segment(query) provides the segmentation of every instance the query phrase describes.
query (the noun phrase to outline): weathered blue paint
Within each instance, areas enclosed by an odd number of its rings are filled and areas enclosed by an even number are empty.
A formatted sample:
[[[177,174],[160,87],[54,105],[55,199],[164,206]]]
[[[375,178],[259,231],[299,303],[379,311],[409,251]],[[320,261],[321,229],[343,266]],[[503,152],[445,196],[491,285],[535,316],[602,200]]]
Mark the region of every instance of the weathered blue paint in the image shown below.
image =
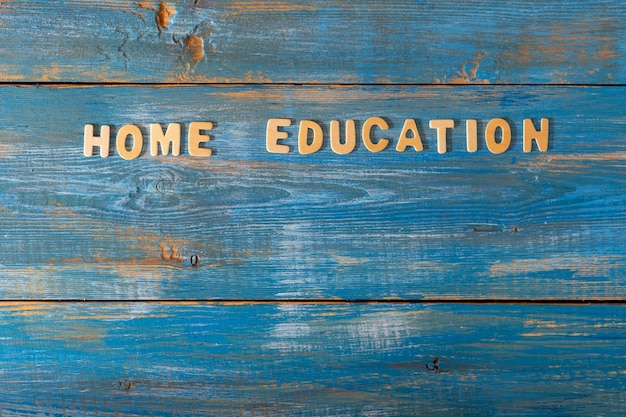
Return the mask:
[[[6,278],[1,293],[4,298],[129,299],[267,299],[339,297],[343,299],[426,298],[582,299],[623,297],[626,252],[623,183],[625,157],[624,88],[534,87],[475,87],[458,89],[427,87],[234,87],[2,88],[2,168],[1,272]],[[120,158],[113,149],[109,158],[83,157],[83,128],[86,123],[121,125],[178,122],[185,124],[199,120],[216,122],[208,145],[216,151],[212,157],[143,155],[129,162]],[[352,155],[336,155],[327,147],[313,155],[267,153],[264,130],[269,117],[314,118],[327,129],[329,120],[353,118],[360,124],[372,114],[388,118],[391,130],[376,134],[392,139],[388,150],[372,154],[361,145]],[[506,117],[515,129],[511,150],[496,156],[482,146],[476,154],[465,151],[464,118],[478,118],[482,127],[492,117]],[[521,122],[526,117],[551,119],[550,150],[522,153]],[[395,142],[405,118],[419,118],[425,151],[396,153]],[[428,128],[428,120],[445,116],[457,120],[446,155],[437,153],[435,131]],[[286,142],[296,145],[296,121]],[[191,265],[192,254],[201,259],[198,268]]]
[[[278,304],[259,305],[62,303],[44,304],[19,303],[0,306],[2,381],[0,412],[6,415],[24,416],[41,413],[47,415],[325,415],[463,416],[506,415],[618,415],[626,404],[624,308],[615,306],[442,305],[426,306]]]
[[[67,1],[0,2],[0,301],[0,415],[264,415],[349,416],[622,415],[625,405],[623,305],[568,306],[563,302],[593,299],[625,302],[625,226],[623,186],[625,155],[623,3],[619,1],[434,1],[273,2],[253,1]],[[185,127],[197,120],[212,121],[212,158],[173,157],[87,158],[81,154],[84,124],[139,124],[181,122]],[[269,117],[316,120],[327,130],[331,119],[355,119],[360,126],[370,116],[383,116],[390,124],[391,148],[373,155],[361,145],[352,155],[337,156],[327,147],[313,155],[278,155],[265,152],[265,125]],[[477,118],[481,129],[493,117],[503,117],[513,125],[513,148],[494,156],[482,145],[475,154],[465,152],[462,120]],[[522,154],[521,125],[526,117],[550,119],[550,150]],[[416,118],[427,149],[420,153],[394,151],[395,140],[405,118]],[[428,119],[453,118],[457,123],[446,154],[440,156]],[[384,303],[386,299],[450,300],[451,304]],[[562,300],[552,305],[524,304],[521,300]],[[507,86],[455,86],[451,84],[511,84]],[[263,303],[225,302],[244,299],[267,300]],[[287,142],[295,146],[295,128]],[[193,300],[223,300],[213,304]]]
[[[623,24],[623,1],[552,0],[539,2],[482,0],[469,2],[429,0],[323,2],[307,0],[278,2],[248,1],[169,1],[165,3],[174,13],[160,31],[155,20],[160,1],[82,1],[4,2],[0,10],[3,28],[0,39],[4,52],[1,56],[0,79],[7,81],[219,82],[374,83],[584,83],[603,84],[624,83],[626,29]]]

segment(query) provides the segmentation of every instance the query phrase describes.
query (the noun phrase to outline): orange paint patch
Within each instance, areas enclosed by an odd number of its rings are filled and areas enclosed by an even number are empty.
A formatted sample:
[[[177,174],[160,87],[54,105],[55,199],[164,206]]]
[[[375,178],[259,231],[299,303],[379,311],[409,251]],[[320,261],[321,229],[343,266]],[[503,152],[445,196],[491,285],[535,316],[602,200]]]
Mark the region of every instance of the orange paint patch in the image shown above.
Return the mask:
[[[562,173],[575,175],[589,168],[589,162],[610,162],[615,161],[622,162],[626,161],[626,153],[619,152],[613,153],[604,153],[581,155],[560,155],[556,154],[538,157],[537,160],[520,162],[518,166],[528,169],[541,169],[553,173]]]
[[[42,69],[39,71],[37,71],[41,73],[39,80],[45,82],[53,81],[57,81],[63,78],[63,74],[61,70],[58,65],[53,63],[46,69]]]
[[[596,56],[598,60],[613,60],[619,58],[619,55],[614,52],[607,49],[604,49],[597,52]]]
[[[218,96],[227,99],[246,101],[256,101],[279,102],[284,101],[289,96],[289,92],[278,90],[252,90],[232,91],[224,91],[215,94]]]
[[[164,2],[161,3],[155,17],[155,21],[160,34],[162,30],[166,30],[170,24],[172,19],[176,12],[174,8],[168,5]]]
[[[476,56],[470,63],[472,66],[468,73],[465,68],[467,63],[465,63],[461,66],[461,70],[456,72],[455,76],[450,78],[449,83],[456,84],[489,84],[489,81],[485,79],[479,79],[477,75],[480,60],[484,58],[487,54],[481,53]]]
[[[358,101],[399,100],[399,99],[416,100],[433,99],[431,98],[458,100],[458,91],[448,86],[440,86],[416,90],[408,90],[402,89],[394,91],[372,90],[349,86],[337,86],[331,85],[330,88],[298,88],[294,89],[274,88],[262,90],[237,90],[231,91],[226,89],[217,93],[219,97],[242,100],[259,100],[265,102],[281,103],[287,100],[305,103],[313,102],[349,107]],[[268,103],[260,103],[266,108]],[[498,97],[498,93],[494,92],[494,96]],[[276,109],[281,105],[276,104]]]
[[[186,60],[190,62],[191,65],[195,65],[205,56],[204,51],[204,42],[202,38],[197,36],[191,35],[186,38],[183,45],[183,53]]]
[[[49,313],[45,310],[50,310],[49,308],[45,309],[36,309],[30,308],[32,309],[20,309],[20,311],[12,313],[12,316],[21,317],[34,317],[43,316]]]
[[[563,65],[567,67],[569,74],[562,70],[560,72],[554,71],[550,82],[566,84],[581,74],[594,75],[601,70],[593,70],[599,61],[614,60],[620,56],[613,51],[617,40],[609,34],[615,30],[612,23],[604,30],[599,29],[599,23],[594,20],[579,19],[573,25],[561,26],[557,24],[544,26],[538,28],[537,34],[530,33],[520,36],[515,49],[511,49],[503,53],[503,61],[508,61],[513,65],[537,65],[542,67]],[[544,35],[548,32],[552,35]]]
[[[185,262],[185,258],[181,254],[179,250],[176,246],[172,245],[167,245],[163,242],[159,242],[158,244],[161,250],[160,256],[162,260],[167,260],[174,261],[182,263]]]
[[[265,76],[260,72],[253,74],[252,71],[248,71],[245,75],[244,82],[254,82],[258,83],[261,82],[266,83],[270,83],[271,79]]]
[[[28,79],[23,73],[23,69],[19,68],[19,66],[12,65],[8,65],[0,65],[0,77],[3,81],[8,82],[13,82],[24,81]]]
[[[489,269],[489,276],[493,278],[510,277],[511,274],[517,275],[522,274],[548,272],[556,270],[571,270],[575,278],[583,278],[603,276],[610,276],[612,270],[618,270],[624,267],[625,259],[617,257],[610,257],[557,257],[541,259],[525,259],[504,263],[493,264]]]
[[[168,249],[168,248],[163,242],[159,242],[159,245],[161,249],[161,259],[164,260],[169,260]]]
[[[148,10],[157,11],[157,7],[153,6],[149,1],[140,1],[142,2],[137,2],[136,4],[140,9],[144,9]]]
[[[18,303],[12,302],[0,302],[0,308],[10,311],[18,312],[22,313],[27,312],[40,311],[53,309],[55,307],[46,303],[21,302]]]
[[[48,210],[44,210],[43,212],[47,214],[63,214],[74,215],[76,214],[74,210],[70,209],[50,209]],[[78,217],[82,218],[83,217],[77,216],[75,217],[79,218]],[[56,205],[57,207],[59,203],[57,203]]]

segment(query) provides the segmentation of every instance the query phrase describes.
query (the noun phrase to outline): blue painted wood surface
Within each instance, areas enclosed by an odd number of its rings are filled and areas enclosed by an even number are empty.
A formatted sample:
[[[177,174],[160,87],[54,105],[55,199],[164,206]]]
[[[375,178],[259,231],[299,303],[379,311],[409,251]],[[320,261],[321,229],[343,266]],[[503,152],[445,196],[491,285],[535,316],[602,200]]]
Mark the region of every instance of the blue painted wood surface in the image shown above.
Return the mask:
[[[278,304],[248,305],[203,304],[21,303],[0,305],[2,376],[3,388],[0,392],[0,412],[5,415],[195,415],[388,415],[403,416],[566,415],[619,415],[625,407],[624,306],[433,305],[429,306]]]
[[[0,415],[299,415],[316,416],[621,415],[624,410],[624,180],[624,2],[567,0],[538,2],[364,1],[337,3],[313,1],[71,1],[0,2],[0,373]],[[139,159],[125,162],[112,150],[109,158],[83,156],[83,126],[139,124],[146,135],[150,123],[180,122],[185,129],[194,121],[213,121],[211,158],[190,158],[186,144],[181,156],[150,156],[147,145]],[[359,127],[372,115],[386,118],[391,146],[381,153],[371,153],[361,144],[351,155],[337,155],[327,146],[311,156],[296,153],[298,121],[311,118],[328,132],[330,120],[354,119]],[[504,117],[513,127],[512,149],[494,156],[482,142],[476,154],[465,151],[464,119],[477,118],[481,132],[492,117]],[[522,153],[522,119],[550,121],[549,151]],[[265,149],[265,126],[271,117],[290,117],[289,154],[270,154]],[[406,118],[417,118],[424,152],[395,152],[398,134]],[[429,119],[452,118],[457,123],[444,154],[439,154]]]
[[[3,276],[2,295],[5,299],[275,299],[296,298],[387,299],[621,299],[625,295],[624,165],[626,160],[623,88],[543,87],[356,87],[352,88],[260,86],[154,88],[133,86],[78,88],[2,88],[2,208],[0,227]],[[189,156],[184,148],[180,156],[150,156],[148,149],[137,160],[125,161],[112,148],[110,158],[83,156],[83,128],[86,123],[119,127],[132,122],[147,130],[150,122],[189,124],[199,120],[215,122],[209,145],[216,153],[207,159]],[[380,153],[369,152],[362,144],[350,155],[336,155],[328,146],[311,156],[296,153],[298,119],[316,118],[328,132],[329,120],[355,118],[360,126],[371,115],[385,115],[392,128],[376,135],[389,137],[392,145]],[[515,129],[510,151],[492,155],[483,144],[477,153],[466,152],[464,118],[477,118],[482,126],[493,117],[506,117]],[[551,120],[549,151],[522,152],[521,121],[527,117]],[[287,155],[266,152],[265,131],[269,116],[294,118],[287,143],[295,149]],[[395,144],[405,118],[418,118],[425,151],[396,152]],[[428,120],[445,117],[458,120],[444,155],[436,152],[436,130],[428,128]],[[190,264],[194,254],[200,261],[196,268]]]
[[[195,82],[396,83],[584,83],[603,84],[624,83],[626,29],[623,24],[624,3],[619,0],[492,1],[404,0],[391,2],[375,0],[332,2],[305,0],[279,1],[170,1],[161,9],[159,1],[64,0],[5,2],[0,6],[1,32],[0,79],[7,81],[164,82]]]

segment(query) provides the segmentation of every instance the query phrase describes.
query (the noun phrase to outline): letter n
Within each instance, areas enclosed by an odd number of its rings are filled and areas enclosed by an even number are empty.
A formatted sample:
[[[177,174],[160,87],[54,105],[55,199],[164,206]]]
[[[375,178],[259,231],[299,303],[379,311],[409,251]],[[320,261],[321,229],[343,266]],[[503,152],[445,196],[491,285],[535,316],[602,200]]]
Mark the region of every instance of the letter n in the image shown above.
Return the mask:
[[[532,119],[523,119],[523,152],[531,152],[533,139],[538,146],[539,151],[544,152],[548,151],[549,135],[549,120],[546,118],[542,118],[540,122],[541,124],[541,129],[537,132],[533,123]]]

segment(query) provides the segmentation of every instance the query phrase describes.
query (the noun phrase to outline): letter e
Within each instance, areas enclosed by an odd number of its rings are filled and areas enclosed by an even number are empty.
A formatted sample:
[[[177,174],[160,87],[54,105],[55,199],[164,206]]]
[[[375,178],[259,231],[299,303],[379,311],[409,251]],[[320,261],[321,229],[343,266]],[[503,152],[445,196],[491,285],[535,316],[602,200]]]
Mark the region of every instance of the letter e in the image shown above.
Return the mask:
[[[286,127],[291,126],[291,120],[282,118],[277,118],[273,119],[269,119],[267,124],[266,131],[266,148],[268,152],[273,153],[289,153],[290,149],[288,145],[282,144],[278,141],[288,138],[288,133],[283,131],[278,130],[279,127]]]
[[[195,156],[207,156],[207,157],[212,155],[212,150],[208,148],[200,147],[200,144],[205,143],[210,141],[210,136],[205,134],[201,134],[200,131],[210,130],[214,127],[212,122],[193,122],[189,124],[188,133],[188,151],[190,155]]]

